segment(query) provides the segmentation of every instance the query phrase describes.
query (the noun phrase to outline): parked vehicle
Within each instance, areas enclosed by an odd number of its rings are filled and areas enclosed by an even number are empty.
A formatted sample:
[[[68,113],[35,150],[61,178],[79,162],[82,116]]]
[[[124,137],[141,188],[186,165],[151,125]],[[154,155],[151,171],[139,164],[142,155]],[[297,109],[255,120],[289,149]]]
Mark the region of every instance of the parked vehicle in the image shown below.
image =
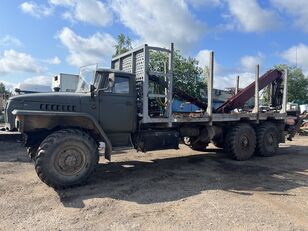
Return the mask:
[[[218,108],[213,110],[213,81],[214,59],[211,55],[210,75],[208,81],[208,102],[203,102],[187,94],[180,89],[173,88],[173,45],[168,49],[144,45],[112,59],[111,69],[97,69],[89,73],[81,72],[81,81],[75,93],[61,93],[31,94],[12,97],[5,106],[5,121],[7,130],[17,130],[24,135],[24,141],[30,156],[35,162],[35,169],[41,180],[51,187],[60,188],[83,184],[95,168],[99,159],[98,147],[100,142],[105,142],[105,158],[111,161],[111,156],[117,149],[132,148],[145,152],[153,150],[178,149],[180,141],[186,139],[185,143],[195,150],[205,151],[208,144],[212,142],[218,147],[223,148],[237,161],[247,160],[255,153],[261,156],[271,156],[278,150],[278,144],[285,141],[285,135],[287,75],[277,70],[271,70],[260,78],[257,71],[256,81],[227,101]],[[284,78],[284,94],[278,94],[281,98],[274,100],[270,111],[259,112],[258,92],[267,85],[281,83]],[[154,71],[149,68],[150,52],[162,52],[169,56],[167,68],[164,72]],[[172,113],[172,104],[174,95],[197,106],[202,110],[192,113]],[[247,100],[255,95],[255,110],[247,111],[242,108]],[[277,89],[281,89],[279,84]]]

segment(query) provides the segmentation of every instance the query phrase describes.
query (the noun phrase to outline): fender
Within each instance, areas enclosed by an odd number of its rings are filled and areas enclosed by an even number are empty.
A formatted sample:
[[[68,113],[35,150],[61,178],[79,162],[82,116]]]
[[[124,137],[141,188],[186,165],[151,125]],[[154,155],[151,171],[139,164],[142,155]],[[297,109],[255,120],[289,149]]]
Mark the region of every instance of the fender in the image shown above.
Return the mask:
[[[39,111],[19,110],[17,109],[12,111],[12,114],[16,116],[16,127],[21,133],[25,133],[30,131],[34,131],[38,129],[55,128],[62,124],[69,126],[73,126],[80,127],[85,129],[92,130],[104,141],[106,146],[105,151],[105,158],[109,160],[111,159],[112,145],[108,137],[95,118],[87,113],[69,112],[45,111]]]

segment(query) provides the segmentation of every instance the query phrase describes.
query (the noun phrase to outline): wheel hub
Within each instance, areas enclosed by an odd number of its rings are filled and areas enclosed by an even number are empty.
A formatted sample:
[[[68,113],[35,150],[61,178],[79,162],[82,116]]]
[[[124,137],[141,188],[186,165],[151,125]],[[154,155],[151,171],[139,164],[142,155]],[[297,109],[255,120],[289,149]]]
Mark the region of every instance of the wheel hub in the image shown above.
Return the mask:
[[[248,147],[249,143],[249,139],[245,136],[243,136],[241,140],[241,143],[242,147],[246,147],[244,148]]]
[[[66,149],[58,153],[56,161],[56,167],[58,171],[62,174],[67,175],[74,175],[81,171],[83,168],[85,164],[85,159],[84,154],[81,150],[75,149]]]
[[[66,165],[72,167],[75,165],[76,165],[77,160],[76,156],[72,155],[70,155],[66,157],[65,162]]]
[[[271,134],[269,134],[267,138],[267,142],[269,145],[273,145],[274,141],[273,135]]]

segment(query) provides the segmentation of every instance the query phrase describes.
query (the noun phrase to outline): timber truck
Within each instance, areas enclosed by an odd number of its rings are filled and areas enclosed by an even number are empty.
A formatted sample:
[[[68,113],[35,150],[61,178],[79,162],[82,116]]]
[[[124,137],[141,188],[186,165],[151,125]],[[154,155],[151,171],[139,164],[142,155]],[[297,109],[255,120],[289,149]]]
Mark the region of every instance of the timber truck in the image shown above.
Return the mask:
[[[173,59],[174,47],[172,43],[170,48],[153,47],[146,44],[111,59],[111,69],[95,68],[87,68],[81,69],[77,91],[73,93],[56,92],[21,95],[9,98],[5,106],[5,131],[0,137],[0,141],[14,131],[22,135],[24,143],[29,155],[34,160],[36,173],[40,179],[48,185],[55,188],[63,188],[75,186],[84,183],[97,166],[99,159],[98,147],[101,142],[105,143],[104,157],[111,161],[111,155],[121,148],[134,148],[139,151],[146,152],[156,150],[177,149],[182,141],[194,150],[205,151],[207,146],[210,142],[229,153],[232,158],[240,161],[247,160],[255,154],[262,156],[274,155],[278,148],[279,143],[285,142],[286,131],[287,73],[272,69],[259,78],[258,67],[256,74],[256,81],[230,98],[218,108],[213,109],[213,99],[214,53],[211,54],[207,84],[207,100],[200,100],[180,89],[173,87]],[[194,104],[200,108],[199,112],[187,113],[172,113],[172,102],[175,97]],[[265,111],[259,109],[259,91],[269,85],[271,89],[271,108]],[[161,54],[163,64],[156,68],[151,59],[154,52]],[[255,97],[255,104],[253,109],[245,109],[244,105],[251,97]]]

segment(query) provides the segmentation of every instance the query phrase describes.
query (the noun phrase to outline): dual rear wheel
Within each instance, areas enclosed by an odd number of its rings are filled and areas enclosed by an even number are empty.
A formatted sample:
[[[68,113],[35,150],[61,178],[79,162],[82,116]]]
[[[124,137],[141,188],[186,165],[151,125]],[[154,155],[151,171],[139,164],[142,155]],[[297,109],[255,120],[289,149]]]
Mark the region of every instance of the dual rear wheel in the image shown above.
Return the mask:
[[[227,134],[225,140],[225,145],[224,143],[225,150],[229,153],[232,158],[240,161],[249,159],[254,153],[256,145],[256,137],[254,129],[248,124],[240,124],[231,128]]]
[[[62,188],[79,185],[85,182],[89,176],[95,169],[98,163],[99,158],[97,142],[88,134],[80,130],[72,129],[64,129],[53,133],[46,138],[39,146],[35,158],[35,168],[40,179],[48,185],[54,188]],[[225,137],[224,149],[230,154],[232,158],[240,161],[249,159],[255,153],[261,156],[271,156],[277,151],[279,142],[279,132],[276,125],[269,122],[259,125],[255,130],[250,124],[239,124],[230,128]],[[188,140],[190,147],[195,150],[201,151],[205,151],[208,143],[196,138]],[[28,150],[32,155],[33,150]]]
[[[260,156],[272,156],[277,152],[279,143],[279,135],[278,130],[276,125],[270,122],[266,122],[257,126],[255,130],[250,124],[240,124],[233,127],[228,132],[225,140],[224,147],[233,159],[241,161],[246,160],[252,157],[254,153]]]
[[[217,139],[211,141],[216,147],[223,148],[233,159],[241,161],[250,159],[254,154],[261,156],[272,156],[277,152],[279,143],[279,131],[277,127],[274,123],[269,122],[265,122],[253,128],[250,124],[244,123],[235,125],[230,127],[224,138]],[[194,150],[199,151],[206,151],[208,143],[202,142],[197,140],[197,138],[190,138],[189,143],[185,143],[188,145]]]
[[[279,131],[276,125],[272,123],[268,122],[267,123],[261,124],[257,129],[256,136],[257,140],[256,153],[257,154],[261,156],[270,156],[274,155],[277,151],[279,146],[279,135],[280,137]]]

